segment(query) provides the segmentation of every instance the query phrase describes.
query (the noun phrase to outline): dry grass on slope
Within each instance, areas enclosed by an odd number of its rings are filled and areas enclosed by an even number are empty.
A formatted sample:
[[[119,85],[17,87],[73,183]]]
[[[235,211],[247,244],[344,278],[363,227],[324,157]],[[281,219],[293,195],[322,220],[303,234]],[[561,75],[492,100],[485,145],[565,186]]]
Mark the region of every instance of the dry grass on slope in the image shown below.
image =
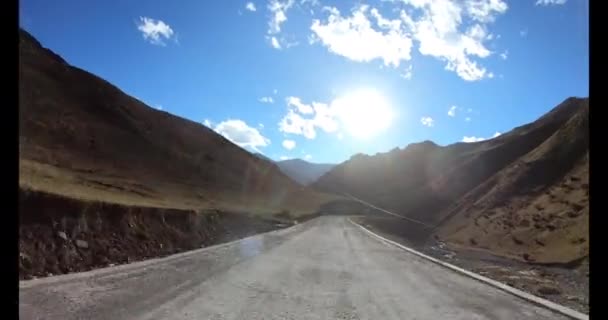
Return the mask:
[[[588,103],[559,130],[542,144],[508,167],[498,173],[462,198],[446,211],[447,218],[439,229],[438,236],[457,246],[487,251],[500,255],[524,261],[547,264],[570,264],[579,262],[588,255],[589,245],[589,212]]]
[[[70,65],[52,51],[44,48],[29,33],[20,30],[19,91],[19,111],[20,185],[24,188],[86,200],[166,208],[200,208],[211,207],[269,214],[287,210],[295,215],[315,212],[321,204],[338,197],[323,194],[301,187],[282,173],[275,164],[251,154],[201,124],[149,107],[101,78]]]

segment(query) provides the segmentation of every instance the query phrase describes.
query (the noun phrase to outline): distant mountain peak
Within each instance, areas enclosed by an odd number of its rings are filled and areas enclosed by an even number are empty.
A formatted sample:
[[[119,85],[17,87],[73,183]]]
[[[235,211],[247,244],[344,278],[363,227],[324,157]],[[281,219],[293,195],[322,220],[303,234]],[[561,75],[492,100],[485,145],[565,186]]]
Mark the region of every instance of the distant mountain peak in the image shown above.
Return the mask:
[[[276,162],[280,170],[295,181],[302,185],[308,185],[314,182],[336,165],[332,164],[312,163],[302,159],[295,158],[293,159],[289,159]]]

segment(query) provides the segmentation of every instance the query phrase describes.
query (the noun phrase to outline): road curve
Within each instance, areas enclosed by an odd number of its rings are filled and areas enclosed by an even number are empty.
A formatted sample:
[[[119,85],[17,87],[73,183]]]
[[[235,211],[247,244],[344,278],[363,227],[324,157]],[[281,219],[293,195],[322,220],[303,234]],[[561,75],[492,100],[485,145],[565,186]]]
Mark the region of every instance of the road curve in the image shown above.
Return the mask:
[[[243,240],[174,256],[88,272],[20,282],[20,319],[306,319],[567,319],[562,316],[475,280],[453,272],[372,237],[342,217],[321,217],[291,228],[247,238]]]

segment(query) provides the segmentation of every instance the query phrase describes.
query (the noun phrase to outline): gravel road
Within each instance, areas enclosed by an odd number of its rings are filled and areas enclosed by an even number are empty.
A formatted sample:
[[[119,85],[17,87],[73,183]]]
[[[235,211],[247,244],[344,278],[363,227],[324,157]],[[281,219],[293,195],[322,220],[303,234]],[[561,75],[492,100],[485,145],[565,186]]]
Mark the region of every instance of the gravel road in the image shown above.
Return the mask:
[[[451,271],[371,237],[344,217],[320,217],[290,228],[259,235],[238,241],[163,258],[86,272],[25,281],[20,282],[20,319],[385,319],[566,319],[561,316],[482,283]]]

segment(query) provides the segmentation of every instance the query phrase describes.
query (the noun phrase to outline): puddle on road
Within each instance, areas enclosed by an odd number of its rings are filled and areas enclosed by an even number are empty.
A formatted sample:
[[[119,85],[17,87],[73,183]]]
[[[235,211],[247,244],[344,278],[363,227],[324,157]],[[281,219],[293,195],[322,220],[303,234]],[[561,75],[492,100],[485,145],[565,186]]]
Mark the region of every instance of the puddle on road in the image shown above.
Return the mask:
[[[243,240],[239,242],[239,251],[242,257],[246,257],[247,258],[255,256],[259,254],[263,251],[265,245],[263,237],[254,237],[252,238],[248,238]]]

